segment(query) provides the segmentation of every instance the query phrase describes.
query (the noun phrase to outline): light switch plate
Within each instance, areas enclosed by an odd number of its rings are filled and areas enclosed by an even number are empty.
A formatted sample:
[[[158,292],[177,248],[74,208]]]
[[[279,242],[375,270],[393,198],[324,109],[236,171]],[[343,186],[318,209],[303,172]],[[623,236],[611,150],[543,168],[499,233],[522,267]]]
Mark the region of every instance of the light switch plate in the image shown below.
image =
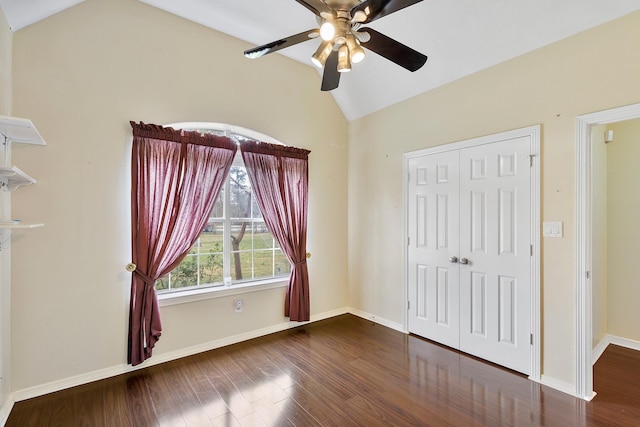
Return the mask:
[[[562,238],[563,236],[563,222],[543,222],[543,237]]]

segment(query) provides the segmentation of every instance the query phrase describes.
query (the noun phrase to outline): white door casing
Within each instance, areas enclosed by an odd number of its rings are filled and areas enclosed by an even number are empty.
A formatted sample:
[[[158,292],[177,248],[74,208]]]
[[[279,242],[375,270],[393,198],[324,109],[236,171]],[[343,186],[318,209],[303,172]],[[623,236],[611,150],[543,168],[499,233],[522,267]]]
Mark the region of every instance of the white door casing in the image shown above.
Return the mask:
[[[533,380],[540,381],[539,323],[540,292],[539,277],[539,164],[536,158],[539,146],[539,126],[526,128],[436,147],[405,154],[405,171],[409,178],[405,186],[405,220],[407,243],[405,254],[405,290],[409,308],[405,317],[406,330],[525,373]],[[437,200],[446,200],[450,212],[446,226],[437,217]],[[438,179],[437,168],[443,169],[444,164],[449,172],[460,170],[458,188],[454,188],[456,179],[450,173],[446,180]],[[438,229],[448,231],[446,245],[435,248]],[[458,330],[454,331],[456,320],[449,317],[444,323],[441,307],[446,307],[448,316],[458,311]],[[452,257],[469,259],[468,264],[456,264],[448,261]],[[460,214],[451,211],[458,204]],[[459,203],[452,199],[458,193]],[[453,163],[457,156],[458,166]]]
[[[591,178],[592,174],[591,165],[591,126],[596,125],[602,125],[640,118],[640,103],[583,115],[576,118],[576,229],[575,299],[576,312],[575,325],[576,373],[575,396],[590,401],[595,395],[593,388],[592,327],[592,286],[589,273],[592,265],[592,231],[591,214],[592,210],[591,189]]]

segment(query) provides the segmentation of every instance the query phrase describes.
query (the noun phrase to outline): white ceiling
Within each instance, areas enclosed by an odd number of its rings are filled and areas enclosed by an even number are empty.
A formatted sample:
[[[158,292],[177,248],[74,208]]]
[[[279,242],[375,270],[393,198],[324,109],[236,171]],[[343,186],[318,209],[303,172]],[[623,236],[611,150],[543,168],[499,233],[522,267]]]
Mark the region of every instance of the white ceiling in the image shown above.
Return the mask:
[[[452,81],[640,9],[640,0],[426,0],[373,22],[371,27],[429,56],[424,68],[412,73],[369,51],[364,61],[355,65],[350,73],[342,74],[339,88],[331,92],[347,119],[353,120]],[[260,45],[316,27],[315,15],[294,0],[271,0],[249,1],[227,0],[139,0],[146,3],[256,45]],[[14,32],[84,0],[0,0],[0,6]],[[320,42],[313,40],[277,52],[311,66],[309,59]],[[247,59],[246,67],[252,66],[251,60]],[[261,61],[269,60],[267,56],[256,60]],[[318,86],[319,91],[321,78],[319,73]]]

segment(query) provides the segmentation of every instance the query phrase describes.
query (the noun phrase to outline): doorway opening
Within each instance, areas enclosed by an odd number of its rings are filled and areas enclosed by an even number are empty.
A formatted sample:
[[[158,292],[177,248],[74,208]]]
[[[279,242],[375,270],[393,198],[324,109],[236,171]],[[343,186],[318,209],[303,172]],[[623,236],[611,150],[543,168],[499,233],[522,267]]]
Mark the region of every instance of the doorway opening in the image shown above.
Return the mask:
[[[576,164],[576,246],[577,250],[576,261],[576,396],[586,400],[591,400],[595,395],[593,385],[593,364],[594,360],[593,345],[593,324],[594,320],[593,307],[594,290],[593,285],[594,255],[594,207],[593,192],[594,178],[593,157],[594,139],[592,133],[594,127],[616,123],[640,118],[640,104],[636,104],[584,115],[577,117]]]

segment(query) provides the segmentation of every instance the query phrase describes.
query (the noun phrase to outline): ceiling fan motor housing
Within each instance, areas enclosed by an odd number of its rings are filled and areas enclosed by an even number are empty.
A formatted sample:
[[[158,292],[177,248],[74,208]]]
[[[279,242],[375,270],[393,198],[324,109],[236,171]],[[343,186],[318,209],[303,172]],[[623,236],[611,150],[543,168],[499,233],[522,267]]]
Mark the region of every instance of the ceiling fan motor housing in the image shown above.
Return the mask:
[[[346,36],[351,33],[351,29],[349,12],[343,11],[338,11],[338,15],[335,20],[334,24],[335,28],[335,33],[334,44],[341,45],[346,43]]]

